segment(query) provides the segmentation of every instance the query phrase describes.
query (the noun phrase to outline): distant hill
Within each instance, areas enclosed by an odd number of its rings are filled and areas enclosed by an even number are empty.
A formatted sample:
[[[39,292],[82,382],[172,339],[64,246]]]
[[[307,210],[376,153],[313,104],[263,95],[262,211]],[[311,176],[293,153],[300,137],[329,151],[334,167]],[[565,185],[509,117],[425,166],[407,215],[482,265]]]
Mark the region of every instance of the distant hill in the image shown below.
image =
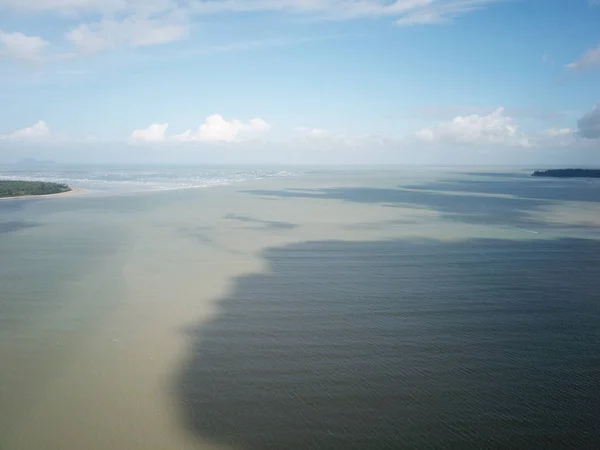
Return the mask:
[[[30,166],[39,167],[45,167],[50,166],[55,164],[56,163],[52,160],[38,160],[34,158],[23,158],[16,163],[17,166],[25,166],[32,167]]]
[[[531,176],[546,177],[569,178],[600,178],[600,170],[596,169],[552,169],[548,170],[535,171]]]

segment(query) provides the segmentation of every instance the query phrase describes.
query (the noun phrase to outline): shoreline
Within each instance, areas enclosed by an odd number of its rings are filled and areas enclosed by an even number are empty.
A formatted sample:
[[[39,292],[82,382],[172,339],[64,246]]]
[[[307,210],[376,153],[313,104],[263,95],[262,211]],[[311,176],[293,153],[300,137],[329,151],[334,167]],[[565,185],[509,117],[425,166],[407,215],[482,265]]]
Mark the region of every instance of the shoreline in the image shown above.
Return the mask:
[[[7,200],[18,200],[23,199],[40,198],[44,198],[64,196],[81,194],[85,194],[89,192],[87,189],[78,188],[74,188],[70,190],[65,192],[49,194],[33,195],[28,195],[9,197],[0,197],[0,201]]]

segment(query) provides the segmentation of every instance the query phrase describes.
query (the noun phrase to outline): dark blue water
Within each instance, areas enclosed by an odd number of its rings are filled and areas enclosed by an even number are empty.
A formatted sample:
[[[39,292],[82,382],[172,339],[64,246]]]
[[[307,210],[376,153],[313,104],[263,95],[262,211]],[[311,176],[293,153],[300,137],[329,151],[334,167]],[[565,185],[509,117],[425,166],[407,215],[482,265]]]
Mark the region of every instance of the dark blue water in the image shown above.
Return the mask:
[[[430,240],[401,240],[357,243],[339,242],[313,242],[272,249],[263,254],[272,271],[238,279],[230,295],[220,301],[220,313],[209,323],[188,331],[194,346],[176,386],[190,431],[244,449],[401,449],[405,448],[466,449],[594,449],[600,447],[600,240],[567,238],[541,240],[470,239],[453,242]],[[281,191],[257,190],[248,193],[289,199],[298,198],[420,207],[436,210],[449,221],[484,225],[556,227],[528,214],[561,201],[594,202],[600,200],[598,185],[574,181],[536,180],[516,175],[503,180],[478,174],[478,179],[467,178],[393,188],[358,187]],[[500,197],[452,195],[457,194],[504,194]]]
[[[184,370],[179,388],[189,427],[198,433],[248,449],[329,448],[600,448],[600,242],[580,240],[515,242],[495,240],[475,240],[457,243],[397,241],[372,243],[310,243],[271,250],[265,255],[274,272],[239,279],[231,296],[223,300],[221,314],[211,323],[190,332],[197,345]]]
[[[551,206],[558,202],[580,202],[592,204],[600,202],[600,181],[595,179],[543,179],[520,174],[482,173],[476,175],[472,174],[450,176],[446,179],[421,184],[403,183],[402,174],[398,175],[398,186],[382,187],[348,186],[297,191],[292,189],[284,190],[252,190],[247,193],[266,197],[324,199],[339,200],[355,203],[375,203],[389,206],[433,209],[440,213],[444,219],[482,225],[519,226],[532,226],[546,228],[551,225],[544,221],[535,219],[529,214]]]

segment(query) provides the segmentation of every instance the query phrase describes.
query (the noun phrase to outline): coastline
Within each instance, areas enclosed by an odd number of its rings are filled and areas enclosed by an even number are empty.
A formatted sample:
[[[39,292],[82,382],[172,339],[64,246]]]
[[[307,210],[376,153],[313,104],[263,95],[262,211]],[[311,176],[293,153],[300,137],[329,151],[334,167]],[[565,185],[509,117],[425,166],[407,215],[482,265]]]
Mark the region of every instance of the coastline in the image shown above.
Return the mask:
[[[89,192],[87,189],[78,188],[74,188],[70,190],[65,192],[49,194],[33,195],[28,195],[9,197],[0,197],[0,201],[7,200],[18,200],[22,199],[41,198],[45,198],[62,196],[66,196],[80,194],[85,194]]]

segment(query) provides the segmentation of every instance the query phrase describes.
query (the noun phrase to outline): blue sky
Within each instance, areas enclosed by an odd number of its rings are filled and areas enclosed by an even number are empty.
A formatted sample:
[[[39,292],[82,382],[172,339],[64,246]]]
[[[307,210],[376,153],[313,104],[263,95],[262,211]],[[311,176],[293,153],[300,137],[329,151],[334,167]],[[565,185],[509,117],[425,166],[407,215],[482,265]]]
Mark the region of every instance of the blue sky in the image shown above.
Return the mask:
[[[63,161],[207,162],[322,162],[399,163],[600,164],[600,1],[593,0],[61,0],[0,0],[0,162],[26,156],[47,156]]]

